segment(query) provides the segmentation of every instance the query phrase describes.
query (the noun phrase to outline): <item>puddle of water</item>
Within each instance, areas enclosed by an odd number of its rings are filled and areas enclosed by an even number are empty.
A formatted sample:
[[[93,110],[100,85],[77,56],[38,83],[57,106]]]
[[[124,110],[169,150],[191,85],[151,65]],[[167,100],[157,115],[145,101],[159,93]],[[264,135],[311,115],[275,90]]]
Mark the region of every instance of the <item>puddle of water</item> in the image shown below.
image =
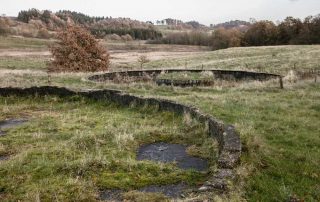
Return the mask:
[[[0,136],[2,136],[6,135],[6,132],[2,130],[7,129],[8,129],[19,126],[28,121],[25,119],[7,119],[9,120],[0,121]]]
[[[180,184],[165,185],[161,186],[153,185],[145,187],[141,189],[138,190],[142,192],[155,193],[161,193],[169,197],[174,198],[179,198],[188,187],[187,185],[183,183],[178,183]]]
[[[0,130],[0,136],[3,136],[7,133],[6,132]]]
[[[105,201],[112,201],[117,202],[122,201],[122,196],[121,196],[123,192],[122,190],[103,190],[100,194],[99,199]]]
[[[163,163],[176,162],[178,167],[185,170],[189,169],[193,169],[197,171],[205,171],[208,167],[207,161],[203,159],[191,156],[186,152],[186,146],[185,146],[178,144],[170,144],[162,142],[158,143],[157,143],[146,145],[141,146],[138,151],[137,155],[137,159],[140,160],[147,160],[163,162]]]
[[[138,191],[148,193],[161,193],[167,196],[167,197],[176,198],[180,198],[186,189],[189,188],[185,183],[178,183],[180,184],[162,185],[163,186],[156,185],[152,185],[142,188],[136,191]],[[119,201],[123,201],[122,194],[126,191],[114,189],[108,189],[100,192],[100,194],[99,199],[103,201],[114,201],[118,202]]]
[[[10,156],[0,156],[0,161],[4,161],[10,158],[8,157]]]
[[[0,130],[3,129],[7,129],[15,127],[21,125],[26,122],[28,121],[25,119],[7,119],[9,120],[0,121]]]

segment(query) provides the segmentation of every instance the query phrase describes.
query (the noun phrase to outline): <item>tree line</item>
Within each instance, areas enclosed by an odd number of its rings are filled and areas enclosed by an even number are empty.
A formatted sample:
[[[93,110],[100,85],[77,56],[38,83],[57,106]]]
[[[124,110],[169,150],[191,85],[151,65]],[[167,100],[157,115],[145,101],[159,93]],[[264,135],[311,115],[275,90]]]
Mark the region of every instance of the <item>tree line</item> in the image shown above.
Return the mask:
[[[204,31],[200,29],[196,29],[190,32],[177,32],[166,34],[165,36],[152,25],[142,22],[124,18],[92,17],[81,13],[64,10],[54,13],[48,10],[40,11],[36,9],[30,9],[19,12],[17,20],[28,23],[32,20],[37,20],[44,23],[42,29],[46,28],[53,31],[67,25],[69,20],[73,21],[75,24],[83,26],[90,30],[92,34],[99,38],[112,34],[116,34],[120,36],[129,35],[134,39],[147,40],[151,40],[150,43],[178,44],[185,45],[195,45],[210,46],[213,50],[231,47],[244,46],[257,46],[278,45],[301,44],[320,44],[320,15],[307,17],[303,21],[297,18],[289,17],[277,24],[271,21],[258,21],[246,24],[246,29],[232,26],[231,25],[242,23],[241,21],[236,21],[227,23],[233,28],[223,27],[217,28],[212,32]],[[10,33],[10,28],[3,19],[0,23],[0,34]],[[176,24],[183,22],[173,19],[165,19],[168,24]],[[190,22],[190,26],[197,27],[202,26],[197,22]]]
[[[134,39],[145,40],[154,40],[162,38],[162,33],[154,28],[154,26],[147,23],[129,19],[130,18],[121,18],[101,17],[94,17],[86,15],[82,13],[67,10],[63,10],[53,13],[48,10],[40,11],[36,9],[32,8],[32,9],[20,11],[18,15],[17,20],[25,23],[35,23],[31,21],[41,21],[48,30],[50,25],[50,30],[55,31],[59,30],[61,28],[65,28],[69,24],[75,24],[84,27],[90,31],[94,35],[98,38],[102,38],[107,35],[111,35],[115,34],[120,36],[124,36],[129,35]],[[0,31],[3,32],[2,29]]]
[[[68,17],[70,17],[75,23],[83,25],[90,24],[100,21],[105,19],[105,17],[94,17],[86,15],[82,13],[73,11],[65,10],[61,10],[56,13],[57,16],[66,21],[67,21]]]
[[[207,33],[199,31],[194,31],[190,32],[176,32],[167,34],[165,37],[159,38],[156,40],[148,41],[148,43],[153,44],[169,44],[188,45],[193,45],[206,46],[210,46],[212,43],[212,37]]]
[[[151,43],[179,44],[184,45],[197,45],[210,46],[213,50],[231,47],[248,46],[258,46],[281,45],[297,45],[320,44],[320,15],[315,16],[311,16],[304,19],[303,21],[297,18],[288,17],[283,21],[277,24],[271,21],[258,21],[253,23],[245,30],[234,28],[230,29],[222,28],[215,29],[212,33],[204,32],[181,32],[168,34],[163,38]]]
[[[126,29],[122,28],[118,29],[106,28],[91,28],[90,30],[92,34],[98,38],[103,38],[107,35],[114,34],[116,34],[120,36],[129,35],[134,39],[145,40],[156,40],[160,38],[162,38],[162,33],[153,29],[149,28],[134,28]]]
[[[75,23],[83,25],[88,24],[89,24],[105,19],[104,17],[93,17],[86,15],[82,13],[66,10],[61,10],[59,11],[53,14],[65,21],[67,21],[69,16]],[[33,8],[32,8],[28,10],[21,10],[18,14],[17,20],[25,23],[29,23],[30,20],[35,19],[39,19],[43,21],[44,22],[48,22],[51,18],[51,16],[53,13],[49,10],[40,11],[40,10]]]
[[[254,23],[244,35],[243,38],[243,45],[255,46],[264,45],[271,45],[304,44],[320,44],[320,15],[317,16],[310,16],[306,18],[302,22],[299,18],[288,17],[283,21],[277,25],[270,21],[262,21]]]

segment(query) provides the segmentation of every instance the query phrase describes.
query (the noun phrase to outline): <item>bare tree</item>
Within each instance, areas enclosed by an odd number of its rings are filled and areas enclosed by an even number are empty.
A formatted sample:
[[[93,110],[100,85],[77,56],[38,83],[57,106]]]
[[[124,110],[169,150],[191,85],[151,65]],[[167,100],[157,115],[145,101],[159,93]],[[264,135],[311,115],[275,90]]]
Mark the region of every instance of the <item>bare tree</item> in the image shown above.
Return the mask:
[[[150,62],[150,61],[147,57],[146,55],[142,55],[138,58],[138,62],[140,63],[140,67],[142,70],[143,64]]]

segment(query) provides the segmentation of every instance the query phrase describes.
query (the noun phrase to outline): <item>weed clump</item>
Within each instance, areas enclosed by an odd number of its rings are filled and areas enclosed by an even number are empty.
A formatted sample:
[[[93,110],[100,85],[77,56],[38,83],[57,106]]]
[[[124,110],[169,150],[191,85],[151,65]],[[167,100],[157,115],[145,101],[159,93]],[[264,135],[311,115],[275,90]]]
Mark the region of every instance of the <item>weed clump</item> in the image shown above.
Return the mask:
[[[68,26],[65,30],[58,33],[57,37],[59,41],[49,48],[53,54],[54,60],[49,64],[48,71],[51,72],[85,72],[106,71],[109,67],[110,64],[109,59],[109,55],[106,49],[99,45],[95,38],[89,32],[82,28],[78,26]]]
[[[298,76],[296,72],[292,70],[290,70],[286,76],[285,75],[284,80],[289,82],[290,83],[296,83],[298,80]]]

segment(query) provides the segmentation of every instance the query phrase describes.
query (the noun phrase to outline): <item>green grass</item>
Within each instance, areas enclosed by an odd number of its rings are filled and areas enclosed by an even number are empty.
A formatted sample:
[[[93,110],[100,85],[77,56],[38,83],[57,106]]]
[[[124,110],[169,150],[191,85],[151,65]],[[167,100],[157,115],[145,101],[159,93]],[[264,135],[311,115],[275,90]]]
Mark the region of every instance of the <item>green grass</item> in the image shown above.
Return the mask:
[[[21,70],[21,69],[44,70],[46,69],[46,64],[50,58],[48,56],[38,55],[28,55],[26,56],[0,56],[0,69],[17,69]],[[19,51],[29,52],[38,51],[48,51],[48,45],[52,43],[52,40],[48,40],[33,38],[29,38],[7,37],[0,37],[0,50],[8,51],[12,50],[14,51],[18,50]]]
[[[319,113],[320,85],[309,85],[290,90],[276,90],[252,91],[228,92],[220,94],[219,97],[209,101],[203,101],[202,98],[188,98],[188,103],[196,103],[202,108],[227,122],[235,124],[240,131],[242,139],[250,153],[244,153],[243,163],[254,164],[257,170],[247,179],[246,196],[250,201],[283,201],[288,200],[289,196],[297,195],[298,197],[307,201],[316,201],[320,199],[320,193],[319,186],[320,178],[319,174],[320,138],[319,122],[320,118]],[[260,139],[257,143],[255,138]],[[261,149],[255,149],[261,146]]]
[[[21,69],[44,70],[46,69],[46,64],[50,58],[48,56],[38,55],[28,55],[26,56],[0,56],[0,69],[17,69],[21,70]],[[7,37],[0,37],[0,50],[9,51],[11,50],[16,51],[16,50],[25,52],[42,51],[48,51],[48,45],[52,43],[52,41],[48,40],[32,38],[27,38]]]
[[[287,86],[285,90],[270,86],[261,87],[257,86],[241,89],[242,88],[220,89],[199,88],[179,89],[175,87],[173,91],[167,86],[168,93],[158,88],[153,90],[131,89],[137,94],[142,94],[146,96],[153,96],[157,93],[160,97],[170,99],[176,100],[183,103],[195,105],[204,111],[222,120],[227,123],[234,124],[240,132],[244,150],[242,158],[242,164],[239,170],[240,174],[246,183],[242,190],[246,199],[250,201],[284,201],[288,200],[290,196],[295,196],[306,201],[319,201],[320,197],[319,182],[320,182],[319,167],[320,163],[319,159],[320,153],[320,132],[319,127],[320,121],[320,102],[320,84],[308,83],[298,84]]]
[[[36,97],[20,98],[16,97],[0,98],[0,119],[25,117],[30,120],[22,126],[8,130],[6,136],[0,138],[0,155],[11,157],[6,161],[0,162],[0,201],[33,201],[37,200],[46,201],[96,201],[100,189],[116,189],[131,190],[149,185],[156,185],[176,183],[181,181],[191,184],[197,184],[205,180],[207,174],[196,172],[191,170],[185,171],[179,169],[173,164],[164,164],[145,161],[136,161],[136,151],[140,145],[157,141],[164,141],[191,145],[201,152],[195,154],[209,159],[214,170],[215,166],[215,145],[211,138],[207,137],[203,126],[194,121],[166,112],[158,112],[153,108],[146,107],[142,108],[123,108],[111,103],[93,101],[79,97],[65,99],[49,96],[44,98]]]
[[[271,84],[262,85],[251,83],[251,87],[216,88],[189,88],[185,89],[165,87],[144,88],[135,86],[129,89],[132,93],[148,96],[157,96],[196,106],[202,110],[230,124],[235,124],[240,133],[244,148],[242,162],[239,171],[246,185],[240,190],[248,201],[287,201],[291,195],[307,201],[318,201],[320,197],[319,183],[320,179],[319,171],[320,141],[319,133],[320,85],[307,82],[293,84],[286,83],[284,91]]]
[[[30,38],[12,37],[6,37],[0,36],[0,49],[27,49],[42,50],[46,50],[48,49],[48,45],[52,43],[52,40],[39,39],[35,38]]]
[[[318,186],[320,178],[318,168],[320,164],[318,156],[320,155],[319,149],[320,143],[319,132],[319,111],[320,85],[308,82],[293,84],[286,83],[286,89],[282,90],[271,84],[258,84],[252,83],[248,86],[228,88],[183,88],[161,87],[151,84],[121,85],[117,87],[134,94],[152,97],[159,97],[197,106],[202,110],[230,124],[235,124],[240,133],[244,149],[242,160],[242,164],[239,169],[240,179],[242,186],[238,192],[249,201],[284,201],[294,195],[306,201],[317,201],[320,197]],[[116,165],[119,171],[114,174],[109,171],[100,173],[104,180],[96,182],[98,187],[121,187],[127,189],[135,186],[131,183],[137,179],[135,173],[139,176],[146,171],[135,165],[129,168],[125,166],[127,162],[118,161]],[[176,179],[170,172],[160,169],[161,178],[147,176],[136,183],[141,185],[148,184],[151,179],[156,179],[158,183],[175,181]],[[130,118],[123,120],[115,120],[114,124],[123,122],[130,125],[135,123]],[[177,121],[167,124],[171,127],[178,127]],[[145,169],[155,171],[160,167],[148,167]],[[150,127],[146,126],[140,131],[148,131]],[[180,180],[186,178],[190,180],[189,175],[184,175]],[[57,102],[51,106],[60,106]],[[128,168],[134,173],[128,174]],[[175,134],[170,133],[165,139]],[[107,88],[116,87],[110,84]],[[127,117],[133,116],[126,112]],[[151,128],[158,128],[154,124]],[[22,105],[18,102],[17,106]]]
[[[149,68],[170,67],[204,68],[227,69],[248,70],[284,74],[291,69],[295,68],[298,69],[320,69],[320,45],[315,45],[313,46],[286,46],[264,47],[252,47],[232,48],[198,54],[193,57],[185,57],[152,61],[146,64]]]
[[[23,69],[42,70],[46,70],[47,65],[46,64],[49,60],[49,58],[42,56],[44,57],[38,56],[29,56],[27,57],[0,57],[0,69],[19,69],[19,70]]]

